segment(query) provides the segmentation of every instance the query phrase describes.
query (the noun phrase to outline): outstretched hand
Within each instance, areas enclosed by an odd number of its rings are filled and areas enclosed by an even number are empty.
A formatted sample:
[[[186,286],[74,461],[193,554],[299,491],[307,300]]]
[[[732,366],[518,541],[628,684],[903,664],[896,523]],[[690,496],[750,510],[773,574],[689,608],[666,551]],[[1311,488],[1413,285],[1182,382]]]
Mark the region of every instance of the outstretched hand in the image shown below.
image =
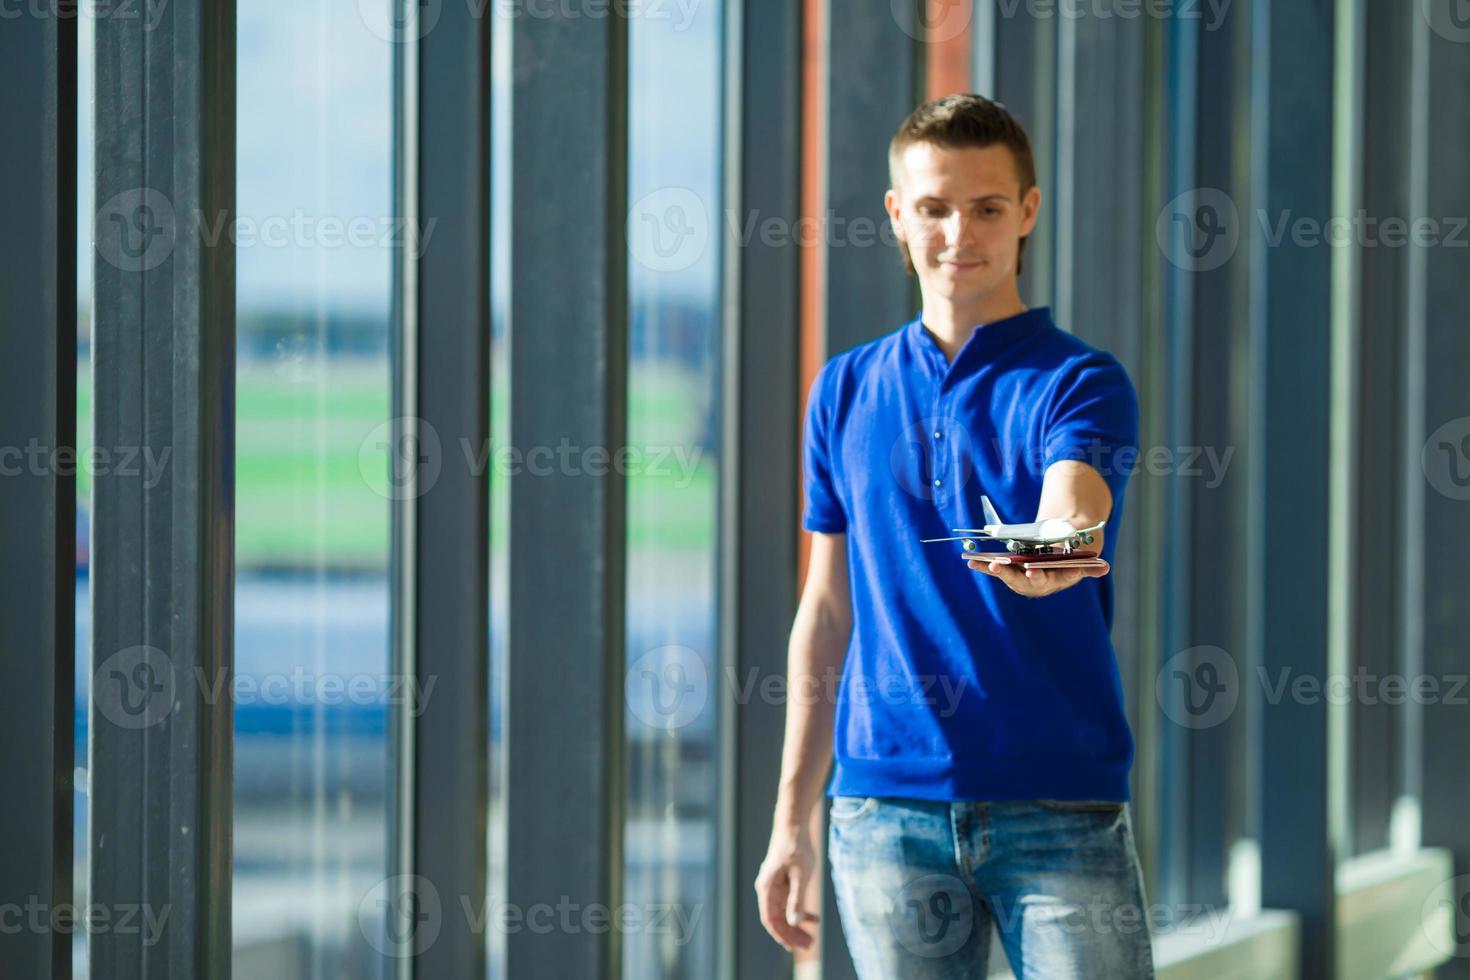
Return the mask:
[[[1101,577],[1109,574],[1110,566],[1106,565],[1090,568],[1067,568],[1050,570],[1041,568],[1023,569],[1015,566],[993,561],[972,560],[967,562],[969,568],[998,578],[1016,593],[1027,597],[1038,598],[1062,591],[1089,577]]]

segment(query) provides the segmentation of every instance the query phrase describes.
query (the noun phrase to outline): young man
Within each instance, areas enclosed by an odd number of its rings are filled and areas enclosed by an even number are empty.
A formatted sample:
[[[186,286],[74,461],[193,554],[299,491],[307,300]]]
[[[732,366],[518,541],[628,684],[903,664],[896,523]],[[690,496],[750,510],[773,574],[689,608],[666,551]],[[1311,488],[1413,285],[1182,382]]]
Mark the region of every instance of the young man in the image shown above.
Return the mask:
[[[820,879],[808,828],[832,757],[828,848],[842,925],[860,977],[984,977],[993,921],[1017,977],[1150,977],[1154,971],[1142,884],[1127,806],[1133,746],[1111,641],[1112,591],[1106,568],[1023,572],[997,563],[964,562],[957,544],[918,542],[984,524],[982,494],[1006,522],[1062,518],[1081,528],[1108,521],[1095,545],[1106,560],[1115,544],[1138,428],[1136,394],[1119,361],[1056,327],[1047,307],[1026,308],[1016,290],[1022,251],[1042,205],[1027,135],[1002,105],[976,95],[955,95],[921,106],[903,123],[890,145],[886,209],[922,295],[922,311],[898,330],[831,358],[813,384],[805,420],[805,528],[814,533],[809,567],[789,645],[789,691],[827,691],[840,671],[837,698],[791,697],[772,839],[756,883],[763,924],[789,950],[811,946]]]

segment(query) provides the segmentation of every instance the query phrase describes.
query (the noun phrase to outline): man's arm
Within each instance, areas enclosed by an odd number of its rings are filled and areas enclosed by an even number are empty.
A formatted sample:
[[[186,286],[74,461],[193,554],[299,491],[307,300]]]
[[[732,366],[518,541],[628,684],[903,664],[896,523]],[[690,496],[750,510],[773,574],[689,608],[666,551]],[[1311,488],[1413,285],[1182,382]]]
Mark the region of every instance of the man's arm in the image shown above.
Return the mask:
[[[762,924],[786,949],[809,948],[816,937],[801,926],[818,920],[809,910],[820,883],[809,827],[813,809],[820,801],[833,753],[833,702],[828,696],[840,674],[851,631],[852,617],[845,534],[814,533],[806,579],[789,641],[786,721],[780,779],[770,844],[756,882]]]
[[[1092,465],[1076,460],[1059,460],[1046,469],[1036,520],[1055,519],[1067,520],[1076,528],[1090,527],[1110,517],[1112,505],[1112,493],[1102,475]],[[1034,597],[1049,595],[1072,586],[1086,577],[1101,577],[1109,572],[1109,567],[1046,570],[1040,569],[1025,570],[998,563],[971,561],[968,567],[1000,579],[1018,594]],[[1091,532],[1096,541],[1087,547],[1101,555],[1106,528]]]

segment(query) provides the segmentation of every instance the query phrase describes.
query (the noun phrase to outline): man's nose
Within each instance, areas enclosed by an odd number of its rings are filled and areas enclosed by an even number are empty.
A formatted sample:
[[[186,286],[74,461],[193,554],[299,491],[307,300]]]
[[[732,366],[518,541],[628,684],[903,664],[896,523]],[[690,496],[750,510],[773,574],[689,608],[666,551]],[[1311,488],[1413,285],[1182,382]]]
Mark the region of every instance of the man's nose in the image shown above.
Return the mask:
[[[972,238],[976,223],[974,219],[959,210],[955,210],[948,215],[942,223],[947,244],[952,246],[966,243]]]

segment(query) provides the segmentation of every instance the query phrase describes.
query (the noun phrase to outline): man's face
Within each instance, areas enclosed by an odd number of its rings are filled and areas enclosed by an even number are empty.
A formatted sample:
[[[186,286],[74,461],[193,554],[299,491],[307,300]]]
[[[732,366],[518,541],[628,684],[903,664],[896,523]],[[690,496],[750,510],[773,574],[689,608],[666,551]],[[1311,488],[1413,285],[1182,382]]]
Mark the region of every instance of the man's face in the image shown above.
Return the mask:
[[[983,296],[997,286],[1015,281],[1020,239],[1032,232],[1042,196],[1035,186],[1023,196],[1012,153],[1003,145],[949,149],[922,142],[907,146],[900,159],[898,186],[885,193],[885,205],[897,236],[906,243],[925,296],[943,296],[959,302]]]

